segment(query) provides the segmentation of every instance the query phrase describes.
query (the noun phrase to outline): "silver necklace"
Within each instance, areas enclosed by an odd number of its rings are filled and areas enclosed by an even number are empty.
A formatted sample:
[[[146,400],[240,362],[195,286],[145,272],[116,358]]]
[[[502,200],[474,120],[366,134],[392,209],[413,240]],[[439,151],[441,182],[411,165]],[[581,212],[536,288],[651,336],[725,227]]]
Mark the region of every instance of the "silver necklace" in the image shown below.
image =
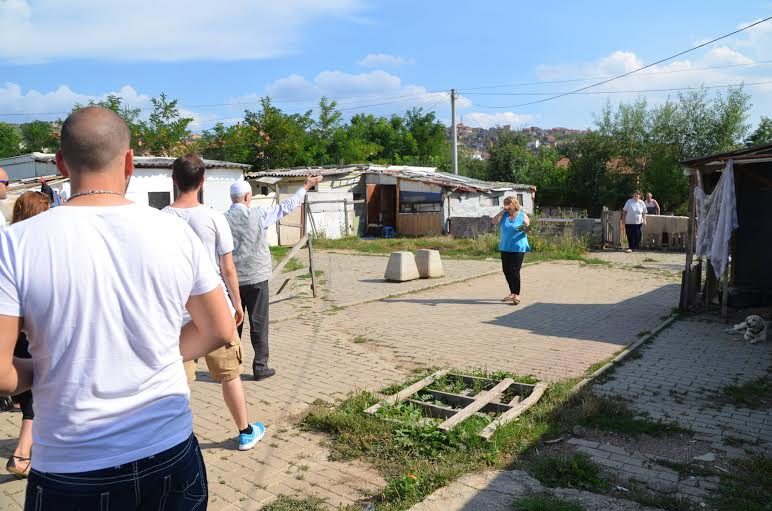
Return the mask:
[[[81,192],[74,194],[69,197],[68,201],[81,196],[93,195],[102,194],[106,194],[124,196],[124,194],[113,191],[107,190],[90,190],[85,192]]]

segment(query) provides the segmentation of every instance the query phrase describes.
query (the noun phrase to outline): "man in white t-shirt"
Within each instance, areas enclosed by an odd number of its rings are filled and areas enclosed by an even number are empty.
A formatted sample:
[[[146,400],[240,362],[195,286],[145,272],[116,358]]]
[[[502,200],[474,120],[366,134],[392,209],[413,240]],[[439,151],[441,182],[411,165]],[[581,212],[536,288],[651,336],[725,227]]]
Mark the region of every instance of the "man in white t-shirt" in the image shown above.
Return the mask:
[[[199,155],[190,153],[176,159],[173,164],[172,178],[179,194],[174,203],[167,207],[163,211],[181,218],[188,224],[203,243],[207,254],[221,279],[222,288],[227,291],[235,321],[231,343],[211,353],[204,358],[212,378],[221,382],[223,397],[239,431],[238,440],[239,451],[251,449],[265,434],[265,425],[260,422],[249,424],[246,400],[241,376],[242,368],[242,355],[240,337],[235,328],[243,322],[244,315],[239,292],[238,276],[233,260],[232,254],[234,246],[230,228],[223,214],[201,204],[198,199],[204,183],[205,163]],[[189,383],[195,380],[195,361],[186,362]]]
[[[9,177],[5,170],[0,166],[0,200],[4,200],[7,198],[7,194],[9,182]],[[0,232],[6,225],[6,220],[4,216],[0,210]]]
[[[58,170],[71,179],[73,193],[68,204],[13,225],[0,234],[0,394],[16,394],[32,387],[35,397],[34,446],[26,494],[25,509],[66,511],[100,509],[206,509],[208,491],[204,463],[194,434],[183,360],[193,360],[226,345],[232,339],[233,321],[217,275],[199,239],[179,219],[125,199],[124,194],[134,169],[128,127],[116,113],[102,107],[86,107],[71,114],[61,127],[61,149],[56,156]],[[17,359],[11,355],[21,327],[28,335],[31,360]],[[193,319],[183,328],[183,308]]]
[[[639,249],[642,236],[642,228],[646,223],[646,219],[647,209],[645,203],[641,200],[641,196],[640,192],[636,190],[631,198],[627,200],[623,208],[623,216],[625,228],[629,246],[630,247],[624,251],[629,253]]]

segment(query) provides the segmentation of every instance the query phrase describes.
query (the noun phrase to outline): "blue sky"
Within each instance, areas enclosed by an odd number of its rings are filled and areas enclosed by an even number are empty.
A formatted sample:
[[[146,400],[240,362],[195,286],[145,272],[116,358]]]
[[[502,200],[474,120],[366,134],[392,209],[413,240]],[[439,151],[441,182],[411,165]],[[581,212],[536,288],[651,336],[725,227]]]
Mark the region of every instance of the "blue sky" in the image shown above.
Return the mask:
[[[772,4],[769,0],[620,2],[555,0],[551,2],[400,0],[222,0],[216,4],[201,0],[135,0],[127,10],[124,3],[95,0],[0,0],[0,114],[37,114],[33,115],[0,115],[0,121],[21,122],[36,118],[53,119],[76,103],[118,92],[131,104],[147,110],[150,98],[163,92],[179,100],[184,111],[195,118],[195,130],[210,128],[217,121],[233,123],[262,96],[271,95],[283,109],[294,112],[314,107],[322,93],[337,100],[347,116],[360,111],[385,115],[418,106],[434,110],[443,121],[451,119],[447,89],[460,88],[459,113],[468,126],[499,125],[585,128],[591,126],[594,114],[609,97],[612,102],[629,101],[642,94],[654,105],[668,96],[663,92],[605,94],[573,96],[535,105],[517,106],[545,96],[520,96],[511,94],[565,92],[593,82],[593,78],[619,74],[647,64],[772,14]],[[596,88],[611,92],[772,81],[772,50],[772,20],[750,30],[646,71],[647,75],[630,77]],[[772,83],[745,87],[753,100],[752,123],[762,115],[772,115]]]

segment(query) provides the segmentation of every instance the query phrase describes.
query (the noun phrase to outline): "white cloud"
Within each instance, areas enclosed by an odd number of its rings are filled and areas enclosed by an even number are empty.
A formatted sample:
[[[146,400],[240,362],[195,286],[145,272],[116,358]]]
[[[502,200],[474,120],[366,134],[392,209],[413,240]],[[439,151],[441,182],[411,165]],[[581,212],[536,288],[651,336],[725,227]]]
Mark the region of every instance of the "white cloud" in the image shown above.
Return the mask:
[[[514,128],[518,128],[534,121],[536,116],[528,114],[519,114],[512,112],[501,112],[493,113],[473,112],[464,114],[464,123],[475,127],[490,128],[498,126],[510,125]]]
[[[73,0],[66,2],[50,0],[1,0],[0,5],[0,60],[25,63],[67,59],[108,59],[146,61],[267,59],[298,51],[305,39],[305,32],[311,24],[329,18],[353,19],[362,11],[361,0],[269,0],[258,2],[243,0],[220,2],[215,6],[208,0],[135,0],[129,4],[96,0]]]
[[[437,108],[450,104],[449,92],[441,91],[431,91],[422,86],[411,84],[403,84],[399,76],[380,70],[354,74],[336,70],[321,71],[311,80],[297,74],[293,74],[274,81],[265,90],[264,94],[252,93],[231,100],[233,104],[257,103],[261,96],[269,96],[278,103],[289,102],[300,102],[306,107],[315,107],[319,98],[325,96],[337,102],[339,108],[347,112],[365,111],[378,113],[403,111],[411,107]],[[467,108],[472,105],[471,101],[462,95],[457,101],[458,108]]]
[[[396,67],[408,64],[413,64],[415,59],[407,59],[403,57],[380,53],[376,54],[369,54],[358,62],[359,65],[372,68],[387,67]]]

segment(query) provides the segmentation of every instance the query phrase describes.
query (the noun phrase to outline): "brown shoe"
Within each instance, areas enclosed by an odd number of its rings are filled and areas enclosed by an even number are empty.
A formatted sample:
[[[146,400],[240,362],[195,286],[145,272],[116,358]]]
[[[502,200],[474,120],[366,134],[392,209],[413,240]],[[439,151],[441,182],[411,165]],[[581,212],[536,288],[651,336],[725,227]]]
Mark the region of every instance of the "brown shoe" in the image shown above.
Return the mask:
[[[31,462],[30,458],[20,457],[21,456],[12,455],[8,460],[6,467],[7,471],[21,478],[27,478],[30,470],[30,466]],[[18,464],[17,462],[22,462]]]

